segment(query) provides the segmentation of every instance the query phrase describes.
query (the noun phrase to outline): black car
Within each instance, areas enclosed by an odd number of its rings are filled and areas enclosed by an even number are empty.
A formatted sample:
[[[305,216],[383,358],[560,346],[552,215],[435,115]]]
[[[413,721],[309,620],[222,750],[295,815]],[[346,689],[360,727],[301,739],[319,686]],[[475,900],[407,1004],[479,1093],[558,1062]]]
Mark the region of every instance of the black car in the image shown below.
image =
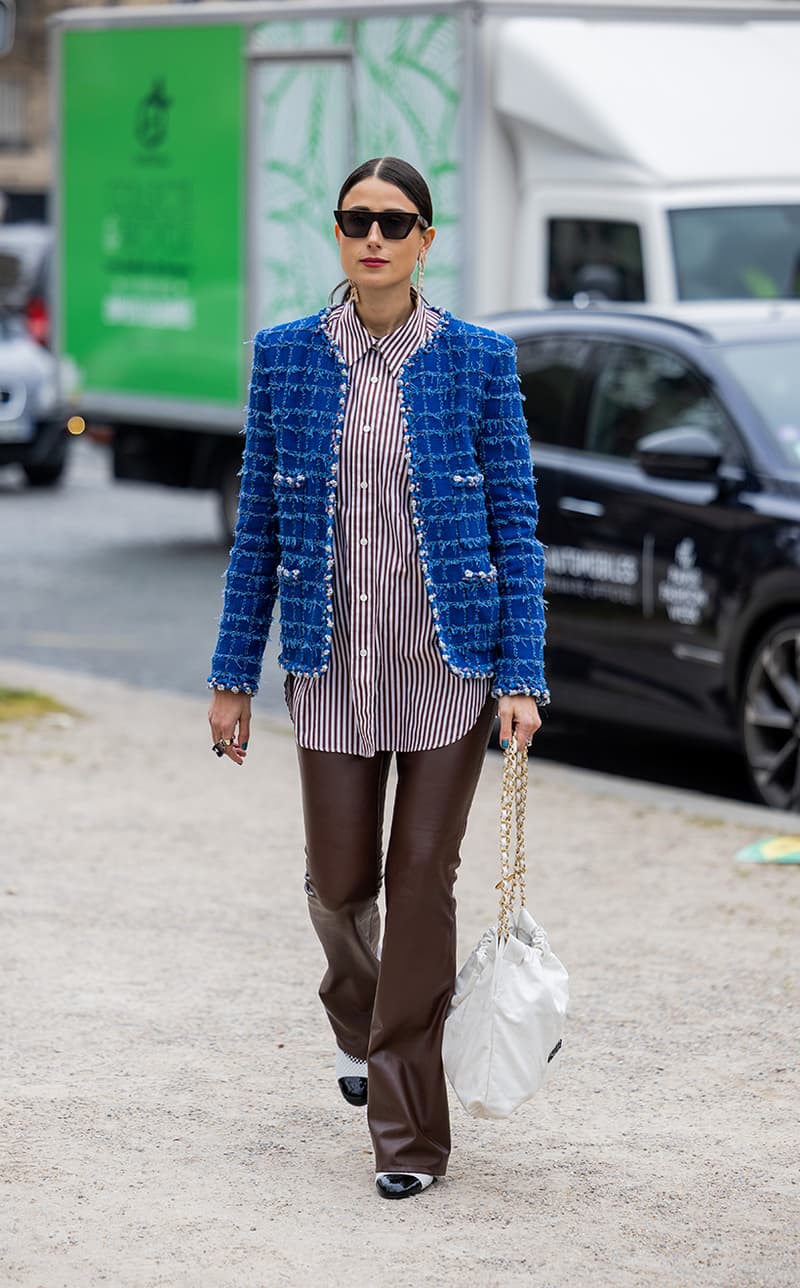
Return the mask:
[[[539,489],[542,539],[547,548],[548,665],[555,709],[588,717],[741,745],[757,797],[773,807],[800,808],[800,312],[771,313],[766,306],[754,315],[685,320],[593,309],[494,316],[489,324],[514,337]]]

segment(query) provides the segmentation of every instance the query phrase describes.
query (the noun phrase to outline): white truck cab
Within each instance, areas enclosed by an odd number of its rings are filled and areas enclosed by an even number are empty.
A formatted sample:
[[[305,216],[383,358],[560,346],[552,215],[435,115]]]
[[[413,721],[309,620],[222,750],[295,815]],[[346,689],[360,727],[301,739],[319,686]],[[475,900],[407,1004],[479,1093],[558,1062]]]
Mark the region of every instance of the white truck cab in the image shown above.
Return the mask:
[[[700,299],[787,299],[800,295],[800,149],[796,128],[800,115],[800,20],[789,4],[768,22],[763,7],[730,5],[703,19],[701,4],[680,19],[673,6],[663,5],[629,18],[586,12],[571,17],[566,3],[561,16],[494,17],[486,24],[482,172],[494,170],[498,181],[481,184],[481,227],[497,227],[498,209],[508,212],[508,224],[491,257],[482,257],[481,304],[502,297],[511,308],[568,303],[594,297],[664,309]]]

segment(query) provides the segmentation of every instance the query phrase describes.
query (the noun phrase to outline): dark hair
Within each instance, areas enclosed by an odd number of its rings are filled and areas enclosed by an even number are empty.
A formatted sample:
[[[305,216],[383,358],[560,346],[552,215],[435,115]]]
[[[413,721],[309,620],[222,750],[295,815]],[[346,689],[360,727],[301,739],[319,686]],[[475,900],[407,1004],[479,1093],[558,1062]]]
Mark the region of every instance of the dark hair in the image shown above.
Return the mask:
[[[424,177],[409,163],[392,155],[368,160],[357,167],[345,180],[339,193],[338,205],[340,209],[345,197],[350,190],[365,178],[374,177],[398,187],[406,195],[429,225],[433,224],[433,209],[430,191]]]

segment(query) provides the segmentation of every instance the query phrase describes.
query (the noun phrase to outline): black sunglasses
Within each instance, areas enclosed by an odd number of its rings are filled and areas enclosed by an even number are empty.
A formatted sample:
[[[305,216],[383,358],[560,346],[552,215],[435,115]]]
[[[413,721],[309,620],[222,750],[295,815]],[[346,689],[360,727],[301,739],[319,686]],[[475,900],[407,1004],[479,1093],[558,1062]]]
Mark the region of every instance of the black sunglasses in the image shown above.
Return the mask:
[[[338,210],[333,211],[337,223],[343,234],[349,238],[366,238],[374,222],[378,223],[382,236],[387,240],[402,240],[408,236],[418,222],[423,229],[429,227],[427,222],[420,214],[401,211],[388,211],[376,212],[360,209]]]

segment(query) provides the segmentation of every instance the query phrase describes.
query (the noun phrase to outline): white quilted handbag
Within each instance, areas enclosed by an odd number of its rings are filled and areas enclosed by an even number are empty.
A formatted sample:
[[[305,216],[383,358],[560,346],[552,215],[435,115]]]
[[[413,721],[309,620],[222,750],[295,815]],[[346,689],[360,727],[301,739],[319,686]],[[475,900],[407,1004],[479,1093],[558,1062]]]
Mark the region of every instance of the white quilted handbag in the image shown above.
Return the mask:
[[[444,1029],[443,1056],[445,1071],[460,1101],[470,1115],[482,1118],[505,1118],[539,1090],[560,1051],[568,1002],[568,973],[550,948],[546,933],[525,908],[525,843],[524,826],[528,776],[527,747],[517,748],[513,737],[505,754],[500,819],[500,906],[497,924],[486,931],[458,975],[453,998]],[[515,862],[511,865],[512,818],[516,833]]]

